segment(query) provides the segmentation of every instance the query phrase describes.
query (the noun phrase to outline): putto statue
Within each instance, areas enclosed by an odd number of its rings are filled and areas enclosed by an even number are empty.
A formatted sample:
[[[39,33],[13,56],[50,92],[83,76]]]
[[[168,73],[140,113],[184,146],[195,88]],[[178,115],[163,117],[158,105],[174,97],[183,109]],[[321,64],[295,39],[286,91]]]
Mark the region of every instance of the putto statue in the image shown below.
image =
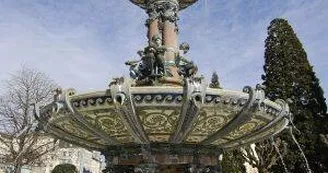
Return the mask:
[[[177,23],[179,19],[178,14],[179,10],[182,10],[197,1],[195,0],[188,1],[178,0],[148,0],[146,1],[132,0],[132,2],[144,8],[149,17],[146,21],[148,44],[149,45],[142,50],[142,55],[140,55],[141,60],[137,61],[130,61],[125,64],[130,65],[130,76],[136,81],[136,85],[144,86],[147,85],[168,85],[181,86],[184,82],[184,78],[192,78],[197,72],[197,66],[195,66],[193,62],[186,59],[184,54],[188,52],[190,46],[186,43],[182,43],[179,48],[177,34],[178,36],[178,27]]]
[[[146,55],[150,55],[149,56],[151,59],[152,74],[150,74],[154,77],[161,77],[166,73],[164,69],[164,54],[166,50],[166,47],[162,45],[162,39],[160,35],[154,35],[152,38],[152,40],[149,46],[145,48]]]
[[[167,67],[172,66],[177,66],[179,76],[182,78],[188,77],[188,78],[192,77],[196,74],[198,70],[197,66],[192,62],[194,61],[189,61],[184,55],[189,51],[190,47],[188,43],[184,42],[180,44],[179,49],[175,56],[175,61],[165,61],[164,57],[165,53],[169,49],[162,45],[162,39],[160,35],[154,35],[149,45],[142,50],[140,50],[137,52],[140,58],[140,60],[127,61],[125,64],[130,66],[130,77],[136,80],[136,85],[153,85],[154,81],[163,77],[166,76],[172,77],[173,76],[170,71]],[[169,51],[174,51],[173,49]]]
[[[160,35],[154,35],[150,44],[142,50],[138,51],[138,55],[139,55],[141,59],[136,61],[129,61],[124,64],[131,66],[130,67],[130,77],[137,80],[138,81],[136,81],[138,85],[143,85],[152,84],[154,80],[155,80],[164,76],[168,73],[165,69],[164,66],[164,56],[166,49],[166,47],[162,45],[162,39]]]

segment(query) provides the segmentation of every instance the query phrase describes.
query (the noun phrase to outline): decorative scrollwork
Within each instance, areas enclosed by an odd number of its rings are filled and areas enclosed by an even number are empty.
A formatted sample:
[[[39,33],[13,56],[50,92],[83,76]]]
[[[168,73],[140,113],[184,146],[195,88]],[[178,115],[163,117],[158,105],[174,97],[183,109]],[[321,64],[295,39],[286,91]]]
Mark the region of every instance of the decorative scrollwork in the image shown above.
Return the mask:
[[[168,135],[172,132],[175,125],[180,112],[179,110],[169,109],[164,108],[166,109],[157,110],[151,109],[146,109],[138,111],[138,115],[139,115],[143,126],[145,130],[148,134],[164,134]]]
[[[137,102],[141,102],[142,100],[142,99],[141,95],[138,95],[134,96],[135,101]]]
[[[72,106],[76,108],[86,108],[90,106],[98,106],[102,105],[106,103],[108,104],[112,104],[113,102],[112,97],[110,96],[102,96],[100,97],[93,97],[80,99],[76,99],[72,100]]]
[[[158,102],[159,102],[163,101],[164,97],[161,95],[157,95],[153,98]]]
[[[116,115],[114,111],[109,111],[108,113],[96,114],[96,118],[95,125],[99,126],[107,133],[114,137],[121,136],[129,136],[129,134],[126,128],[122,122],[121,123],[120,117]]]
[[[152,97],[151,95],[146,95],[144,98],[145,101],[147,102],[151,102],[153,98]]]
[[[150,104],[157,103],[155,104],[165,103],[167,104],[174,103],[178,104],[182,102],[183,100],[183,96],[180,94],[158,94],[154,95],[146,94],[135,94],[137,95],[133,95],[133,97],[135,101],[136,104]]]
[[[181,95],[177,95],[175,101],[177,103],[179,103],[183,101],[183,96]]]
[[[169,103],[174,101],[174,100],[172,95],[168,95],[164,98],[164,102],[168,102]]]
[[[231,102],[231,98],[227,98],[222,102],[225,104],[229,104]]]
[[[97,97],[96,102],[98,105],[102,105],[104,103],[104,99],[100,98],[98,98]]]
[[[188,136],[186,140],[188,142],[197,142],[201,141],[205,138],[217,131],[219,129],[220,129],[225,125],[232,119],[234,118],[234,115],[232,110],[228,109],[224,110],[220,109],[203,109],[200,114],[196,119],[193,125],[193,128]]]

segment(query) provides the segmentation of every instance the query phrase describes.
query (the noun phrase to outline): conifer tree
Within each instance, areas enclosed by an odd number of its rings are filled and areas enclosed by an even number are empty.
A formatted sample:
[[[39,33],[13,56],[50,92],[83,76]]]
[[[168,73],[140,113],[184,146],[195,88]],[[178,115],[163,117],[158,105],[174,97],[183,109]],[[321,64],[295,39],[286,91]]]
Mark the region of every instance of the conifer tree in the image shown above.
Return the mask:
[[[268,36],[265,42],[265,62],[264,69],[265,75],[261,75],[266,87],[266,93],[268,98],[272,100],[282,99],[291,101],[289,105],[293,116],[293,121],[296,127],[301,132],[295,134],[296,138],[299,142],[309,162],[310,167],[314,173],[318,173],[327,171],[328,163],[324,163],[322,153],[318,144],[320,140],[319,134],[327,134],[327,129],[323,128],[324,124],[328,122],[323,122],[326,120],[325,115],[327,108],[320,83],[313,70],[307,58],[307,54],[303,48],[302,44],[289,24],[287,20],[278,18],[273,20],[268,28]],[[286,153],[284,159],[290,172],[305,172],[305,162],[297,148],[291,137],[286,131],[278,137],[288,144]],[[276,162],[277,166],[272,167],[272,172],[285,172],[281,162]]]
[[[222,169],[222,173],[237,173],[246,172],[246,170],[244,164],[246,160],[245,159],[243,156],[242,152],[238,149],[234,149],[234,150],[223,151],[223,156],[222,160],[220,164]]]
[[[218,74],[215,72],[213,72],[210,85],[208,86],[211,88],[221,88],[220,85]]]

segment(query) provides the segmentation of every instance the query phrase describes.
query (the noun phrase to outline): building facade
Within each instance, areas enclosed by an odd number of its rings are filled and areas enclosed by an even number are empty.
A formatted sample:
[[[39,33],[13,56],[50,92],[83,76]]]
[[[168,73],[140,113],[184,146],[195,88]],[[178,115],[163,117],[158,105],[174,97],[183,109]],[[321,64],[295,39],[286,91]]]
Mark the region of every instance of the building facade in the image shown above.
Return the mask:
[[[38,164],[31,166],[23,166],[21,171],[24,173],[51,173],[55,166],[62,164],[72,164],[78,169],[78,173],[101,173],[104,168],[104,160],[103,156],[101,156],[100,152],[87,150],[83,148],[77,147],[60,141],[57,146],[55,150],[50,152],[43,156],[42,161]],[[12,173],[13,169],[12,165],[4,162],[5,158],[0,158],[0,173]],[[0,153],[3,153],[7,152],[4,144],[0,142]],[[48,137],[44,137],[41,142],[46,142],[53,139]],[[6,139],[4,135],[1,135],[2,139]]]

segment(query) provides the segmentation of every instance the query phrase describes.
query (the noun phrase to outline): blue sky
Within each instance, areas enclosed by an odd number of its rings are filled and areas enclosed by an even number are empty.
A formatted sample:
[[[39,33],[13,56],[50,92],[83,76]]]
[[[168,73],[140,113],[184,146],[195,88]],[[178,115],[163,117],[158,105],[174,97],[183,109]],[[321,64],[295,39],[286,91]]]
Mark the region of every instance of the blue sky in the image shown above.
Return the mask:
[[[128,68],[123,64],[127,60],[137,58],[136,51],[143,48],[146,44],[146,30],[144,23],[147,16],[141,9],[126,0],[0,0],[0,80],[6,79],[9,73],[14,72],[23,64],[40,70],[52,78],[64,88],[72,87],[81,92],[93,90],[102,90],[106,88],[109,80],[113,77],[123,75],[128,76]],[[262,82],[260,77],[263,72],[262,67],[264,63],[264,41],[267,35],[266,29],[272,19],[279,17],[286,18],[293,27],[304,47],[325,92],[325,96],[328,97],[328,63],[327,54],[328,36],[326,32],[328,28],[328,0],[277,0],[273,1],[265,0],[199,0],[199,2],[180,13],[180,33],[179,38],[180,42],[188,42],[191,47],[188,57],[198,64],[201,73],[209,80],[212,72],[217,70],[222,86],[227,89],[240,90],[247,85],[253,86]]]

